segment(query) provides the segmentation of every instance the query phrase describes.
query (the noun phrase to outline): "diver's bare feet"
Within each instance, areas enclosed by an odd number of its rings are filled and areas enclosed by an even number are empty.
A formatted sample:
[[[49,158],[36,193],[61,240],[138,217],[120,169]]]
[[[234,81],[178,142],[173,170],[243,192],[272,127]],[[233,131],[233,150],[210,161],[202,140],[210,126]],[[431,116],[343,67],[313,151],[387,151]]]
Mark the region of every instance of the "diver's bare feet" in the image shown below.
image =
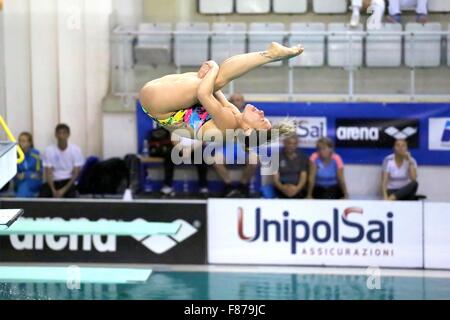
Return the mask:
[[[304,48],[300,45],[295,46],[290,48],[282,45],[276,42],[272,42],[269,47],[268,50],[261,53],[264,56],[274,61],[289,59],[295,57],[299,55],[303,52]]]

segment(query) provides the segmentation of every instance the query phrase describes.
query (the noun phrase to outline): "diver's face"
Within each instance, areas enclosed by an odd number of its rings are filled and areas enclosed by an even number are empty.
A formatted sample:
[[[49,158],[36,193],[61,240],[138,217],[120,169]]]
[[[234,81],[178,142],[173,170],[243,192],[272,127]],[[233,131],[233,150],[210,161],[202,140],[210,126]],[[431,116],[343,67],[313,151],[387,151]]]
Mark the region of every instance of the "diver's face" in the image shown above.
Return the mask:
[[[267,130],[271,128],[272,127],[270,121],[264,116],[264,112],[261,110],[252,105],[249,104],[245,106],[243,113],[243,119],[251,128],[256,129],[263,129]]]

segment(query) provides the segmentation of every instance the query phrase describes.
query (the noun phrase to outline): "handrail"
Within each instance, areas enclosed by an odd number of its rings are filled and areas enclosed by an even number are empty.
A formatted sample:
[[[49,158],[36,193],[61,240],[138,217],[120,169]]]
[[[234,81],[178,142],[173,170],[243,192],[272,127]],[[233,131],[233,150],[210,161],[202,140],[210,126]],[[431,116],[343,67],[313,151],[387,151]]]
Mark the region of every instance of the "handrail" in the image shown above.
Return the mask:
[[[367,36],[379,35],[400,36],[421,36],[419,35],[430,36],[450,36],[450,30],[446,31],[382,31],[378,30],[362,31],[353,31],[349,30],[345,31],[288,31],[290,30],[282,31],[215,31],[155,31],[147,30],[149,31],[122,29],[121,27],[117,27],[113,30],[113,34],[118,35],[138,36],[139,35],[209,35],[207,36],[216,35],[274,35],[293,36],[297,35],[310,36],[334,36],[338,35]]]
[[[18,143],[17,142],[7,125],[2,116],[0,114],[0,126],[2,127],[10,141],[14,143]],[[25,160],[25,156],[23,152],[23,151],[19,145],[17,145],[17,152],[19,156],[17,162],[19,164],[20,164]]]

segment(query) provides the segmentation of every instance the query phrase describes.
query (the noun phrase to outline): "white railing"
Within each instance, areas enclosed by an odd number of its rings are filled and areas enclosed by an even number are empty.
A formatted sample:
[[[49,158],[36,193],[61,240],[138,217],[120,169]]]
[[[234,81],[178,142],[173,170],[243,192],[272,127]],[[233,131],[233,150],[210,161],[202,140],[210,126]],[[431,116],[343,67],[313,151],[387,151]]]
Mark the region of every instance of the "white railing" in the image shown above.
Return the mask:
[[[320,94],[294,93],[294,87],[295,75],[294,70],[309,67],[295,66],[288,65],[287,77],[288,85],[286,93],[278,93],[254,94],[246,92],[248,96],[257,97],[277,97],[284,100],[292,100],[296,99],[307,100],[330,99],[352,101],[360,99],[398,99],[414,101],[425,99],[450,100],[450,90],[441,94],[430,94],[417,93],[416,87],[416,73],[418,68],[415,64],[408,66],[403,62],[403,68],[409,68],[409,92],[405,94],[355,94],[355,73],[359,68],[384,69],[374,67],[358,66],[353,63],[353,52],[352,48],[355,41],[365,40],[369,36],[376,36],[401,37],[402,48],[405,48],[405,37],[411,44],[413,57],[412,62],[416,61],[414,48],[418,37],[422,41],[428,37],[433,38],[440,37],[441,54],[450,45],[450,31],[383,31],[379,30],[363,31],[313,31],[309,32],[297,31],[266,32],[254,31],[226,31],[222,32],[210,31],[206,32],[184,31],[142,31],[127,29],[119,26],[112,31],[112,40],[116,47],[115,53],[119,58],[115,59],[116,63],[114,67],[118,72],[116,85],[122,90],[113,90],[115,94],[122,97],[127,105],[137,96],[137,89],[130,86],[130,78],[129,73],[133,68],[133,61],[126,61],[127,52],[133,51],[133,41],[139,36],[159,36],[164,35],[174,39],[178,36],[201,35],[210,37],[217,36],[230,36],[229,47],[233,46],[234,41],[233,36],[244,36],[248,37],[256,35],[272,36],[283,36],[286,43],[292,36],[305,37],[305,41],[310,37],[323,36],[325,45],[324,52],[326,57],[328,38],[335,36],[340,36],[339,42],[348,41],[348,47],[346,51],[349,64],[341,68],[347,72],[348,85],[346,92],[338,93]],[[441,55],[441,67],[448,70],[450,79],[450,61],[445,62]],[[234,86],[231,82],[228,93],[234,93]],[[180,66],[175,66],[177,74],[183,70]],[[173,55],[182,54],[174,48]],[[444,54],[450,59],[450,48],[448,48],[448,54]],[[404,61],[405,53],[402,49],[402,61]],[[364,56],[364,45],[362,51]],[[391,69],[397,67],[386,67]],[[337,67],[329,67],[335,69]]]

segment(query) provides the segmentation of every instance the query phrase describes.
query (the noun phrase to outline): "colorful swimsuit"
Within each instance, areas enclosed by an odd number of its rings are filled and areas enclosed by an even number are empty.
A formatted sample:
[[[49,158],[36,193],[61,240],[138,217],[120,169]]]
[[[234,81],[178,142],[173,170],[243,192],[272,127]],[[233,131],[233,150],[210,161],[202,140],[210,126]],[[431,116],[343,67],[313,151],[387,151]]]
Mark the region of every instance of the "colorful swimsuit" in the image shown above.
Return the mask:
[[[152,119],[158,123],[163,126],[175,126],[180,124],[185,123],[197,133],[200,128],[207,122],[213,118],[210,115],[205,109],[204,107],[199,104],[198,104],[186,109],[182,109],[173,113],[171,116],[166,119],[157,119],[150,115],[146,109],[141,105],[144,112]]]

